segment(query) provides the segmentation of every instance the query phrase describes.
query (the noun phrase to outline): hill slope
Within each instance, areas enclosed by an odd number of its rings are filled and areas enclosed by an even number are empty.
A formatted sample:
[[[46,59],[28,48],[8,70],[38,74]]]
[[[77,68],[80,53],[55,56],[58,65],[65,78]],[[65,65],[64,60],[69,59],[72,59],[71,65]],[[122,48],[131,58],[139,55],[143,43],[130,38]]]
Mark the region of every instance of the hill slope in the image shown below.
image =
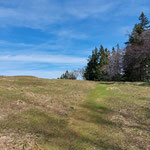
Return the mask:
[[[56,80],[50,80],[31,77],[1,77],[0,80],[0,149],[13,149],[17,150],[21,149],[46,150],[107,150],[105,149],[114,150],[139,150],[143,149],[147,150],[150,149],[150,88],[148,85],[140,83],[99,83],[84,81]]]

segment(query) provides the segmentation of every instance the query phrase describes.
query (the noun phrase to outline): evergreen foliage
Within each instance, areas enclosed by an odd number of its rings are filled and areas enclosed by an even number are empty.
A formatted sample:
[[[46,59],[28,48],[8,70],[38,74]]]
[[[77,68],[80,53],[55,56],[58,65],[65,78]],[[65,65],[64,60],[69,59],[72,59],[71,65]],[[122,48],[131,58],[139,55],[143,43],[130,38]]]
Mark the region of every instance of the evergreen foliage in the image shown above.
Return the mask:
[[[99,51],[96,47],[92,52],[92,54],[93,55],[89,56],[88,63],[85,69],[84,76],[85,80],[103,81],[107,80],[120,81],[150,81],[150,28],[150,23],[148,19],[143,12],[142,12],[139,18],[139,23],[136,23],[133,29],[133,30],[129,36],[129,40],[125,43],[127,44],[124,50],[121,50],[118,44],[117,43],[117,48],[116,50],[114,46],[111,51],[111,53],[106,47],[106,49],[101,45]]]
[[[105,49],[104,48],[101,44],[100,49],[99,51],[96,47],[95,50],[92,51],[92,55],[90,56],[89,57],[87,66],[84,73],[84,77],[86,80],[90,80],[99,81],[104,80],[108,74],[108,51],[109,50]]]
[[[96,48],[92,51],[92,55],[90,56],[89,57],[87,66],[84,73],[84,78],[87,80],[94,80],[94,81],[98,79],[99,69],[97,69],[101,66],[99,66],[100,62],[100,54],[97,48],[95,47]]]
[[[150,39],[146,37],[150,37],[149,26],[149,22],[146,16],[145,16],[143,12],[139,18],[139,23],[135,25],[131,34],[129,37],[129,41],[126,48],[125,47],[124,64],[124,71],[125,79],[129,81],[142,81],[149,80],[148,78],[147,71],[148,71],[150,67],[149,64],[150,46]],[[148,32],[148,36],[147,34]]]
[[[144,12],[142,12],[139,18],[140,23],[138,24],[141,28],[142,31],[143,29],[143,31],[149,28],[150,27],[149,23],[150,23],[148,19],[145,15]]]
[[[150,23],[148,19],[143,12],[142,12],[139,18],[139,23],[136,23],[131,34],[129,36],[129,41],[125,43],[128,45],[131,44],[143,44],[143,40],[139,40],[139,38],[138,38],[142,32],[148,29],[149,28],[150,28],[149,22]]]

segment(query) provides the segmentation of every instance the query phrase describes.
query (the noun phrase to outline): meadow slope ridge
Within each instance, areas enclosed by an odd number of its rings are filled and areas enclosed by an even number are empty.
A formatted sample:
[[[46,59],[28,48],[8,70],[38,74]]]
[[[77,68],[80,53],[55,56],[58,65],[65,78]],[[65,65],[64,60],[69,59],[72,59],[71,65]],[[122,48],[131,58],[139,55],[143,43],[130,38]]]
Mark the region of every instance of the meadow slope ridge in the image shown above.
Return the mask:
[[[75,81],[67,80],[51,80],[32,77],[0,77],[0,150],[150,150],[150,86],[146,83],[128,83],[106,82]]]

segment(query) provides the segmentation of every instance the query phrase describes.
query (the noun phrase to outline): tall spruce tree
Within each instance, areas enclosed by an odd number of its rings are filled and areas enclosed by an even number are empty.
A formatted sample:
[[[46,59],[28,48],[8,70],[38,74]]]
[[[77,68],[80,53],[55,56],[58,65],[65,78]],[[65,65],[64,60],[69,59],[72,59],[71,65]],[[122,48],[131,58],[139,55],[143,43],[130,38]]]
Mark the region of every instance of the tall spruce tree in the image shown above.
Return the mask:
[[[93,81],[98,80],[98,70],[100,62],[100,54],[97,48],[96,48],[92,51],[92,55],[90,56],[89,57],[87,67],[85,68],[84,77],[86,80],[95,80]]]
[[[91,80],[98,81],[105,80],[109,77],[107,77],[108,73],[108,68],[109,70],[108,63],[108,55],[109,53],[107,49],[103,49],[105,48],[101,45],[99,51],[96,47],[92,52],[92,56],[89,57],[87,67],[85,69],[84,78],[87,80]]]
[[[128,45],[131,44],[142,44],[143,42],[143,40],[139,40],[139,38],[138,38],[142,32],[149,28],[150,28],[149,22],[150,23],[148,19],[143,12],[142,12],[139,18],[139,23],[136,23],[131,34],[129,36],[129,41],[125,43]]]
[[[150,23],[148,19],[145,15],[144,12],[142,12],[139,18],[140,23],[138,24],[141,28],[143,31],[149,28],[150,27],[149,23]]]
[[[101,44],[100,48],[100,52],[99,50],[100,56],[100,63],[97,70],[98,78],[99,81],[104,80],[108,80],[108,74],[109,70],[108,61],[108,52],[107,47],[105,50],[104,48]]]
[[[107,53],[108,53],[106,48],[104,51],[104,48],[101,44],[100,51],[100,67],[101,67],[108,64],[108,58]]]
[[[144,81],[147,75],[146,70],[150,69],[149,68],[149,58],[146,58],[149,56],[150,52],[150,45],[148,40],[146,39],[144,39],[148,37],[147,33],[149,26],[149,22],[146,16],[142,13],[139,18],[139,23],[134,25],[136,26],[134,28],[129,38],[129,41],[127,47],[125,48],[124,63],[124,69],[126,80],[133,81]],[[149,35],[149,32],[148,33]]]
[[[116,52],[115,51],[115,47],[112,47],[112,53]]]

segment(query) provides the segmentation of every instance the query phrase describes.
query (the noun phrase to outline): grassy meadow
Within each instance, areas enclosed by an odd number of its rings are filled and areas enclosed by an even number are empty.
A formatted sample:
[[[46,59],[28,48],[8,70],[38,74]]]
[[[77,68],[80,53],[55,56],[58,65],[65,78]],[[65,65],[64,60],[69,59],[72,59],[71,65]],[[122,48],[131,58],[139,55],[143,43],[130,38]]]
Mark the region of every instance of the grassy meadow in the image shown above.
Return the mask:
[[[75,81],[67,80],[54,80],[42,79],[34,77],[0,77],[0,150],[150,150],[150,86],[146,83],[128,83],[106,82]]]

